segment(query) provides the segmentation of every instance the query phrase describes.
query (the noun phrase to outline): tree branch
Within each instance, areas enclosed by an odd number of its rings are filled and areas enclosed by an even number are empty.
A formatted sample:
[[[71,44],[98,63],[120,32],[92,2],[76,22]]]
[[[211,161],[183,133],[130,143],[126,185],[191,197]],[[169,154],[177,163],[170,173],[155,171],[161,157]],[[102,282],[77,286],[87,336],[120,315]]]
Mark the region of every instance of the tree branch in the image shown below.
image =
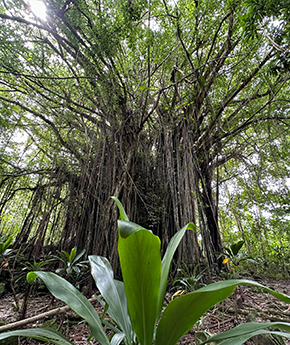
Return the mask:
[[[21,102],[11,100],[0,96],[0,100],[13,104],[20,107],[22,109],[38,117],[51,127],[53,131],[56,135],[62,145],[67,149],[77,158],[79,162],[83,162],[83,159],[79,153],[66,142],[64,140],[61,136],[57,128],[54,123],[41,114],[32,109],[29,108],[20,103]]]
[[[47,317],[51,317],[57,315],[66,313],[71,310],[69,306],[65,306],[63,307],[54,309],[41,314],[36,315],[32,317],[26,319],[2,326],[0,326],[0,333],[7,331],[9,331],[13,329],[22,327],[30,323],[32,323],[45,318]],[[89,302],[97,301],[95,297],[89,298]]]

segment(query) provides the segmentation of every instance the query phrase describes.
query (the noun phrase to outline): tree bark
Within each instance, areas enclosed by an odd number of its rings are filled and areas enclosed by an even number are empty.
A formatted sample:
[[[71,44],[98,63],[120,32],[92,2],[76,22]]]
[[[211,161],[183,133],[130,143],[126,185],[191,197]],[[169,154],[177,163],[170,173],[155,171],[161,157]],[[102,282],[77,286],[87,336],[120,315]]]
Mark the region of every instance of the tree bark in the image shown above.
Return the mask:
[[[212,180],[212,171],[209,165],[205,163],[206,164],[200,164],[200,168],[198,172],[199,176],[196,183],[196,189],[198,209],[200,227],[202,238],[202,242],[203,248],[207,262],[209,267],[214,267],[218,270],[222,269],[221,268],[221,262],[217,258],[216,253],[222,253],[222,243],[218,223],[218,219],[217,206],[214,199],[213,195]]]

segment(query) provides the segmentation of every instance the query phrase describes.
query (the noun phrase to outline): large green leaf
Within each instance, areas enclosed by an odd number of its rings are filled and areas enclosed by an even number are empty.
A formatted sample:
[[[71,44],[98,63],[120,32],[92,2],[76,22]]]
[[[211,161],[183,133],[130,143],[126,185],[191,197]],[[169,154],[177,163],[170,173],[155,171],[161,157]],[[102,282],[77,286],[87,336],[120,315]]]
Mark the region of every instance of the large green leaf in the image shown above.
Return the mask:
[[[250,334],[242,335],[239,337],[235,337],[232,339],[228,339],[224,341],[219,342],[218,344],[221,345],[241,345],[245,343],[246,341],[255,336],[260,335],[266,334],[267,335],[276,335],[282,337],[290,338],[290,334],[288,333],[276,331],[275,331],[259,330],[261,331],[254,332]],[[269,338],[268,342],[272,344],[276,343],[273,338],[272,341]],[[269,343],[265,341],[267,340],[264,340],[267,345]],[[277,340],[277,344],[281,344],[278,342]]]
[[[150,231],[142,229],[137,224],[134,231],[134,223],[126,222],[121,222],[125,233],[131,234],[123,238],[120,229],[119,234],[119,241],[118,245],[121,267],[127,299],[129,313],[134,330],[141,345],[151,345],[155,326],[156,317],[158,310],[158,299],[160,286],[161,270],[160,241],[158,237],[153,235]],[[129,232],[124,228],[127,223],[129,227]]]
[[[152,232],[139,225],[129,221],[119,220],[118,221],[118,225],[119,233],[122,238],[125,238],[136,232],[141,230],[145,230],[149,232]]]
[[[188,332],[203,314],[211,307],[227,298],[234,290],[239,285],[248,285],[263,288],[277,298],[287,303],[290,303],[290,297],[272,290],[258,283],[247,280],[229,280],[215,283],[209,285],[191,293],[179,297],[169,303],[162,316],[159,324],[157,328],[156,339],[156,345],[175,345],[179,338]]]
[[[132,340],[133,334],[131,322],[128,314],[127,307],[127,301],[123,282],[118,281],[113,278],[113,271],[111,266],[108,260],[104,257],[93,255],[95,256],[89,256],[89,261],[91,265],[91,273],[94,279],[99,290],[109,306],[108,313],[121,328],[126,335],[128,340],[131,342]]]
[[[3,333],[0,334],[0,340],[6,339],[13,336],[18,336],[27,337],[47,342],[58,345],[70,345],[74,344],[57,332],[49,329],[41,328],[34,328],[32,329],[24,329],[11,331]]]
[[[236,243],[234,243],[230,246],[232,251],[233,255],[237,255],[240,249],[241,249],[245,242],[244,240],[241,240]]]
[[[122,204],[117,197],[113,196],[112,197],[112,198],[116,203],[118,207],[120,214],[120,216],[121,220],[128,221],[129,221],[129,219],[124,209]]]
[[[286,331],[290,332],[290,323],[280,322],[272,322],[262,323],[254,322],[245,323],[241,324],[236,327],[224,332],[220,334],[215,335],[209,338],[203,343],[214,342],[219,342],[219,344],[228,345],[237,345],[242,344],[250,338],[256,335],[263,334],[274,334],[285,337],[290,338],[290,333],[280,332],[270,330],[266,330],[266,328],[271,327],[279,328]]]
[[[94,336],[102,345],[109,345],[110,343],[104,331],[98,314],[90,302],[71,284],[61,277],[53,273],[49,272],[35,271],[37,272],[32,272],[27,275],[27,280],[30,281],[31,280],[30,275],[35,276],[35,274],[40,278],[41,278],[51,293],[57,298],[63,301],[73,310],[79,315],[87,321]]]
[[[165,254],[162,260],[162,267],[161,280],[159,296],[158,303],[158,309],[160,313],[162,308],[162,307],[167,284],[168,275],[171,262],[174,254],[177,248],[187,229],[195,231],[195,226],[193,223],[189,223],[186,225],[173,236],[170,241]]]

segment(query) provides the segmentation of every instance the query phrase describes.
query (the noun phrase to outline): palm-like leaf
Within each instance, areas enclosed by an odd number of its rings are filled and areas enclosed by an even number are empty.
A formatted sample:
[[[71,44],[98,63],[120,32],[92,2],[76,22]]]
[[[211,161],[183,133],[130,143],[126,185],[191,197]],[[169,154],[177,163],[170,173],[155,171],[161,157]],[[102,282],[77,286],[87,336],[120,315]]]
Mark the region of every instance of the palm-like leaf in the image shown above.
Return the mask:
[[[290,333],[280,332],[268,330],[265,328],[272,327],[279,328],[285,331],[290,332],[290,324],[283,322],[272,322],[264,323],[252,322],[241,324],[229,330],[217,335],[210,337],[205,343],[219,342],[219,344],[228,345],[238,345],[242,344],[253,336],[263,334],[274,334],[285,337],[290,338]]]
[[[131,322],[128,314],[127,307],[127,301],[123,282],[118,281],[113,278],[113,271],[111,266],[109,262],[106,258],[99,256],[93,256],[89,256],[89,261],[91,265],[91,272],[94,279],[99,290],[109,306],[108,312],[109,314],[121,328],[126,335],[129,342],[131,342],[133,338],[133,332]]]
[[[126,226],[119,226],[119,241],[118,246],[121,265],[128,305],[128,309],[132,324],[138,339],[142,345],[151,345],[155,326],[155,321],[158,314],[158,302],[160,286],[161,272],[160,242],[159,238],[148,231],[137,225],[134,232],[134,223],[126,222],[122,222],[121,225],[128,225],[128,229]]]
[[[34,329],[30,329],[16,330],[12,331],[3,333],[0,334],[0,340],[8,339],[9,337],[20,336],[25,337],[29,337],[34,339],[43,341],[58,345],[71,345],[75,344],[71,342],[59,333],[49,329],[41,328],[32,328]]]
[[[162,307],[165,293],[167,284],[168,275],[170,267],[171,262],[175,252],[178,246],[186,231],[186,230],[190,229],[191,230],[196,231],[195,226],[193,223],[189,223],[185,226],[174,235],[171,239],[168,246],[165,254],[162,260],[162,264],[161,281],[159,296],[158,303],[158,309],[160,314]]]
[[[98,314],[90,302],[71,284],[61,277],[53,273],[49,272],[39,272],[28,273],[27,280],[29,281],[33,280],[37,276],[42,279],[45,284],[51,293],[57,298],[63,301],[73,310],[79,315],[87,321],[94,336],[102,345],[109,345],[110,343],[104,331]]]
[[[175,345],[179,338],[186,334],[206,311],[216,304],[226,299],[234,290],[239,285],[247,285],[262,288],[277,298],[287,303],[290,303],[290,297],[272,290],[258,283],[247,280],[229,280],[211,284],[191,293],[179,297],[169,303],[162,316],[157,328],[156,339],[156,345]]]

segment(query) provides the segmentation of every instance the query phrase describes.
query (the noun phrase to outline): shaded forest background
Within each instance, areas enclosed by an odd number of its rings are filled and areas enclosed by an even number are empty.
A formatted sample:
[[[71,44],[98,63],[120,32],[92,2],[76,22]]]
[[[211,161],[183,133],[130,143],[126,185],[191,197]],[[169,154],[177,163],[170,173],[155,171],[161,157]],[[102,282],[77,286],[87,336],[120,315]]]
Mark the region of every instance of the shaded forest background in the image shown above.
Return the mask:
[[[177,260],[195,265],[201,261],[217,270],[221,268],[217,253],[223,252],[223,247],[240,239],[244,240],[247,254],[259,259],[260,269],[280,267],[283,274],[288,274],[290,229],[289,156],[289,7],[286,2],[264,1],[144,1],[46,0],[46,18],[39,18],[25,1],[7,1],[0,4],[0,133],[0,236],[14,235],[14,249],[27,242],[35,245],[34,258],[40,258],[43,246],[53,244],[60,250],[68,250],[75,246],[80,250],[85,248],[88,254],[107,256],[115,269],[118,265],[116,221],[119,217],[111,195],[121,200],[131,220],[151,230],[160,237],[164,249],[177,230],[190,221],[197,225],[197,233],[188,232],[178,251]]]

